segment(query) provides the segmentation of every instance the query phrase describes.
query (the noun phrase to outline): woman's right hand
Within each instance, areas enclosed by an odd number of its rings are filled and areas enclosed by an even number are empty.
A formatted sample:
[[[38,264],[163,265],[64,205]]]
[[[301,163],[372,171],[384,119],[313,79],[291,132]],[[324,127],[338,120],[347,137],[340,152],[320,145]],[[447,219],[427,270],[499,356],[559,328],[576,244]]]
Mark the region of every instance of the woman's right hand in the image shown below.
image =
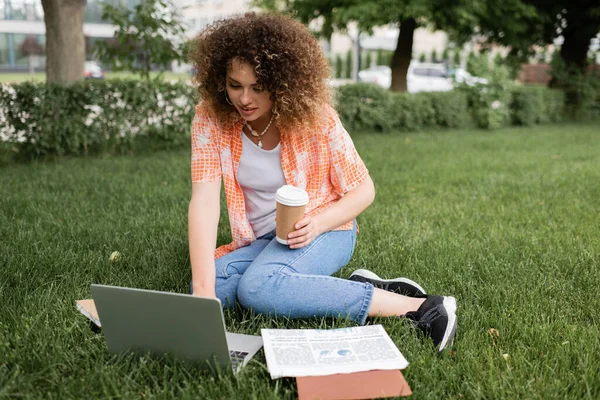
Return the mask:
[[[188,236],[192,281],[192,291],[193,296],[216,298],[215,290],[216,272],[214,258],[220,210],[220,181],[204,183],[192,183],[192,198],[190,202],[188,214]]]
[[[202,297],[209,297],[213,299],[217,299],[217,294],[215,293],[215,289],[194,289],[194,291],[191,296]]]
[[[210,288],[201,286],[195,287],[197,286],[193,286],[193,291],[192,295],[197,297],[201,297],[216,298],[216,295],[214,287]]]

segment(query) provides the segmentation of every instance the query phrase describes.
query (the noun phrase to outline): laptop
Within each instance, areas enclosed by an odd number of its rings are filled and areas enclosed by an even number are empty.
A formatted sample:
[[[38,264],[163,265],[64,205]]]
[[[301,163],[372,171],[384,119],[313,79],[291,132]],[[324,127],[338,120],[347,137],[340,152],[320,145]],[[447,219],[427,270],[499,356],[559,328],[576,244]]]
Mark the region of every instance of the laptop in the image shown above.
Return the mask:
[[[204,298],[183,294],[92,284],[92,294],[102,326],[109,352],[116,353],[131,351],[139,354],[172,355],[196,363],[225,367],[230,365],[237,373],[255,355],[262,346],[262,337],[253,335],[238,334],[226,332],[221,302],[215,298]]]

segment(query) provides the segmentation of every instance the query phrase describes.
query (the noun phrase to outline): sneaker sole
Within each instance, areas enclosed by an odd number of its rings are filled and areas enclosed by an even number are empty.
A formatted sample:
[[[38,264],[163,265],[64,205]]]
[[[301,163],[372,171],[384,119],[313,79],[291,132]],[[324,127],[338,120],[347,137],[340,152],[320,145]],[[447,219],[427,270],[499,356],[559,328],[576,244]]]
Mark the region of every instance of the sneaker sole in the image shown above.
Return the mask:
[[[447,313],[448,317],[448,324],[442,340],[440,343],[438,352],[440,352],[449,345],[451,345],[455,336],[457,323],[456,322],[456,315],[457,305],[455,297],[444,297],[443,305]]]
[[[411,285],[415,287],[423,293],[423,295],[427,294],[425,290],[417,283],[407,278],[387,279],[383,279],[374,273],[368,270],[362,269],[358,269],[352,273],[350,277],[357,275],[368,279],[377,280],[383,282],[400,282],[405,283]]]

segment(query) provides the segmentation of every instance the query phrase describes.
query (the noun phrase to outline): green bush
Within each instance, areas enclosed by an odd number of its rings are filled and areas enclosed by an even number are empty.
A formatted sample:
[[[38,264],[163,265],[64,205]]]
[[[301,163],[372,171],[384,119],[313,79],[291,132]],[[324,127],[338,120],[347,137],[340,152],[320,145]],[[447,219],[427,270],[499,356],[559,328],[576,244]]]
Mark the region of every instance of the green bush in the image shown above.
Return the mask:
[[[388,90],[382,88],[373,84],[365,83],[358,83],[341,86],[337,91],[337,110],[346,128],[350,130],[358,129],[363,130],[387,131],[393,128],[395,120],[392,93]]]
[[[578,120],[586,120],[597,119],[600,115],[600,73],[592,73],[586,74],[574,72],[568,75],[568,80],[561,88],[565,94],[566,112],[571,119]]]
[[[524,86],[513,89],[512,94],[511,105],[510,103],[512,123],[516,125],[523,125],[530,126],[535,124],[560,121],[563,117],[564,105],[564,92],[558,90],[554,90],[541,86]]]
[[[394,113],[393,128],[402,131],[417,131],[423,129],[423,120],[427,118],[428,113],[434,110],[427,108],[423,109],[423,107],[430,107],[430,104],[425,104],[423,98],[417,99],[412,94],[406,93],[399,93],[392,96]]]
[[[335,57],[335,78],[342,78],[342,70],[343,62],[341,57],[338,53]]]
[[[461,55],[460,48],[459,50],[458,48],[454,50],[453,61],[452,63],[454,67],[457,67],[461,65]]]
[[[457,90],[465,94],[467,99],[467,103],[473,120],[476,126],[483,129],[497,129],[510,124],[510,107],[511,92],[510,87],[501,82],[493,82],[489,84],[478,84],[471,86],[465,84],[458,86]]]
[[[0,140],[11,143],[17,153],[28,158],[55,155],[84,154],[111,151],[120,151],[131,148],[135,136],[151,136],[168,144],[180,144],[189,140],[189,128],[193,114],[195,89],[183,83],[172,83],[152,81],[146,82],[135,80],[111,80],[107,81],[84,81],[71,86],[29,82],[20,84],[0,86],[0,119],[7,121],[0,129]]]
[[[410,96],[411,108],[411,112],[416,125],[408,130],[420,130],[435,127],[436,123],[435,114],[435,109],[431,97],[426,93],[406,94]]]
[[[486,85],[467,86],[462,84],[455,90],[448,92],[394,93],[374,85],[365,83],[345,85],[338,89],[337,106],[341,118],[349,130],[357,129],[381,131],[416,131],[425,129],[450,128],[461,128],[473,126],[484,129],[495,129],[512,124],[527,125],[559,121],[564,117],[564,92],[543,87],[516,87],[499,80]]]
[[[437,127],[446,128],[459,128],[464,127],[470,124],[470,118],[468,106],[467,97],[464,93],[457,91],[452,91],[448,92],[428,93],[423,93],[431,98],[431,103],[432,103],[435,115],[435,122]]]
[[[133,80],[111,80],[107,81],[82,82],[71,86],[29,82],[20,84],[0,86],[0,121],[6,122],[0,125],[0,164],[5,164],[13,154],[26,158],[126,151],[133,149],[165,147],[187,145],[190,139],[190,127],[197,101],[195,88],[184,83],[148,82]],[[527,125],[559,121],[565,114],[565,93],[561,90],[554,90],[543,87],[514,87],[506,84],[500,79],[487,85],[461,86],[451,92],[409,93],[395,93],[372,84],[362,83],[345,85],[337,89],[337,108],[341,119],[348,130],[387,131],[417,131],[425,129],[476,127],[494,129],[510,124]]]
[[[405,131],[414,131],[432,128],[458,128],[467,126],[470,122],[469,112],[467,105],[466,96],[462,93],[455,91],[450,92],[442,92],[430,93],[426,92],[413,94],[409,93],[394,93],[394,110],[392,111],[396,116],[394,129]]]
[[[467,105],[467,97],[464,93],[456,91],[440,93],[394,93],[372,84],[360,83],[345,85],[339,88],[337,94],[337,108],[344,125],[350,130],[356,129],[382,131],[398,130],[403,131],[415,131],[430,128],[455,128],[464,127],[470,124],[470,117]]]
[[[584,72],[576,68],[567,66],[557,50],[553,54],[551,62],[553,85],[562,90],[565,94],[565,114],[570,118],[576,120],[582,120],[595,119],[600,117],[600,71],[591,70]]]
[[[345,73],[344,77],[348,79],[352,78],[352,67],[353,63],[352,59],[353,55],[351,48],[347,52],[345,59],[345,69],[344,73]]]

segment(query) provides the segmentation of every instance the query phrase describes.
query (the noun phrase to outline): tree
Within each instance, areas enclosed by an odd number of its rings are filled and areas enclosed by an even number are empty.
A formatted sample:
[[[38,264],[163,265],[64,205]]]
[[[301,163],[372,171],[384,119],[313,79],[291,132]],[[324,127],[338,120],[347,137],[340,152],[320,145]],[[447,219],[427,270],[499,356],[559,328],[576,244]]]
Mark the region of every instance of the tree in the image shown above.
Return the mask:
[[[489,76],[489,69],[488,56],[487,52],[483,52],[479,54],[471,51],[467,57],[466,66],[466,71],[475,76],[484,77]]]
[[[371,66],[372,62],[372,55],[370,50],[366,52],[365,63],[364,68],[368,68]]]
[[[445,62],[449,62],[449,48],[447,47],[443,50],[442,57],[441,61]]]
[[[434,49],[433,48],[431,55],[431,61],[432,63],[436,63],[440,60],[438,60],[437,51]]]
[[[332,54],[328,54],[326,57],[328,65],[329,65],[330,70],[333,70],[334,66],[333,62],[333,56]],[[189,50],[186,49],[186,50],[185,54],[189,54]]]
[[[502,66],[504,63],[504,58],[500,52],[498,52],[494,58],[493,62],[495,68]]]
[[[382,51],[384,50],[381,51],[382,57],[380,64],[378,61],[378,65],[382,65],[391,66],[391,60],[393,53],[392,51]]]
[[[341,57],[340,54],[336,54],[335,63],[335,78],[342,78],[342,70],[343,62]]]
[[[384,65],[383,62],[383,50],[379,49],[378,48],[376,55],[376,64],[379,65]]]
[[[522,60],[534,53],[534,46],[544,47],[552,42],[560,36],[564,39],[560,49],[560,55],[567,69],[584,72],[587,62],[587,54],[591,40],[600,30],[600,3],[596,0],[558,0],[554,1],[540,0],[506,0],[493,4],[480,0],[477,15],[482,40],[488,43],[496,43],[512,47],[511,56],[520,56]],[[499,17],[511,12],[513,17],[508,19]]]
[[[547,54],[546,50],[543,50],[538,53],[537,52],[536,58],[539,63],[544,63],[546,62]]]
[[[115,70],[128,70],[139,74],[146,79],[150,79],[150,71],[154,65],[167,69],[173,61],[183,62],[185,59],[187,42],[184,37],[185,29],[181,21],[181,16],[169,0],[143,0],[132,9],[120,4],[116,6],[108,2],[103,4],[103,19],[111,21],[118,28],[112,40],[98,43],[95,49],[96,56]]]
[[[454,50],[453,63],[454,67],[457,68],[460,66],[461,62],[461,53],[460,48],[456,47]]]
[[[39,44],[35,35],[28,35],[25,39],[20,47],[20,53],[24,56],[28,57],[28,62],[30,75],[34,73],[35,62],[36,58],[44,53],[44,47]]]
[[[349,79],[352,78],[352,59],[353,53],[352,55],[352,50],[348,50],[346,55],[345,62],[345,78]]]
[[[267,9],[284,9],[292,12],[303,22],[307,24],[313,20],[317,19],[321,20],[321,34],[329,38],[334,30],[345,31],[350,23],[356,23],[360,31],[371,33],[375,26],[394,25],[400,29],[396,47],[391,60],[392,76],[391,90],[396,91],[407,91],[406,77],[412,54],[414,30],[420,26],[427,26],[433,29],[449,29],[460,25],[462,31],[474,25],[471,16],[471,1],[466,0],[313,0],[255,0],[255,4]]]
[[[84,75],[85,49],[85,44],[83,30],[84,11],[86,0],[41,0],[44,12],[44,19],[46,30],[46,68],[47,82],[58,82],[66,84],[70,84],[83,79]]]
[[[420,57],[419,58],[419,62],[423,63],[426,62],[426,57],[425,53],[421,53]]]
[[[477,59],[476,54],[472,51],[468,53],[466,60],[466,71],[473,75],[477,75]]]
[[[591,40],[600,32],[600,3],[596,0],[571,0],[551,1],[533,0],[531,2],[544,22],[541,32],[541,44],[550,44],[560,34],[564,39],[560,50],[560,54],[567,68],[584,71],[587,65],[587,55]]]

